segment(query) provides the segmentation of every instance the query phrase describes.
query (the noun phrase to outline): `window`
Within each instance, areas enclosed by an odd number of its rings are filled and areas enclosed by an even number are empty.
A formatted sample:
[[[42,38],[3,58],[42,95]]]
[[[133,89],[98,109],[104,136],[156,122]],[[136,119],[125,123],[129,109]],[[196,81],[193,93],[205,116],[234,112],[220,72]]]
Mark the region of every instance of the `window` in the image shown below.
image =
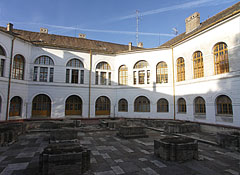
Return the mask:
[[[169,112],[169,108],[168,101],[166,99],[162,98],[158,100],[157,105],[157,112]]]
[[[3,47],[0,45],[0,55],[5,57],[6,55],[6,53]]]
[[[37,58],[34,63],[33,77],[33,81],[48,82],[53,82],[54,76],[54,63],[52,59],[50,57],[46,56],[41,56]]]
[[[185,67],[184,58],[181,57],[177,59],[177,80],[178,82],[186,80],[185,79]]]
[[[2,106],[2,99],[0,95],[0,116],[1,118]]]
[[[84,84],[84,67],[82,62],[78,59],[74,58],[69,61],[68,62],[66,66],[67,66],[66,73],[66,83],[79,84]]]
[[[110,65],[106,62],[101,62],[97,64],[96,69],[95,83],[97,86],[100,82],[100,85],[111,85],[111,70]]]
[[[140,61],[135,64],[133,70],[134,68],[133,75],[134,75],[133,78],[133,83],[135,84],[139,83],[137,84],[150,84],[150,69],[149,65],[147,61]]]
[[[4,75],[4,67],[6,54],[5,51],[1,45],[0,46],[0,77],[3,77]]]
[[[102,96],[100,97],[96,100],[95,107],[95,115],[110,115],[110,101],[108,97]]]
[[[186,102],[183,98],[179,98],[181,99],[178,99],[178,112],[181,113],[186,113],[187,112],[186,107]]]
[[[119,85],[127,85],[128,83],[128,70],[127,66],[124,65],[120,67],[119,70]]]
[[[21,116],[22,104],[22,99],[20,97],[16,96],[12,98],[10,102],[10,108],[9,115],[10,117],[15,116]]]
[[[227,96],[223,95],[219,96],[218,96],[216,100],[217,110],[217,114],[221,114],[219,115],[224,114],[231,115],[233,114],[232,107],[232,103],[231,99]]]
[[[3,77],[4,75],[4,66],[5,60],[4,59],[0,59],[0,77]]]
[[[156,71],[156,83],[168,83],[168,68],[166,63],[165,62],[161,62],[157,64]]]
[[[194,79],[202,77],[204,77],[204,70],[203,59],[202,52],[198,51],[194,53],[193,56],[193,63],[194,75]]]
[[[136,98],[134,104],[134,112],[150,112],[150,103],[149,99],[143,96],[140,96]]]
[[[21,55],[16,55],[14,58],[12,73],[12,78],[15,79],[23,80],[24,78],[24,63],[25,65],[24,57]]]
[[[73,96],[68,97],[65,104],[65,115],[80,115],[81,117],[82,113],[82,101],[80,97],[75,95],[71,95]]]
[[[196,97],[194,101],[195,107],[195,114],[206,114],[205,100],[201,97],[197,97],[197,99]]]
[[[128,112],[128,103],[126,99],[120,99],[118,103],[118,111],[121,112]]]
[[[220,74],[229,72],[229,68],[228,53],[227,45],[224,43],[219,43],[214,46],[214,58],[215,70],[215,74]]]
[[[40,94],[40,95],[35,96],[32,102],[32,116],[35,117],[50,117],[51,115],[51,100],[48,96],[44,94]]]

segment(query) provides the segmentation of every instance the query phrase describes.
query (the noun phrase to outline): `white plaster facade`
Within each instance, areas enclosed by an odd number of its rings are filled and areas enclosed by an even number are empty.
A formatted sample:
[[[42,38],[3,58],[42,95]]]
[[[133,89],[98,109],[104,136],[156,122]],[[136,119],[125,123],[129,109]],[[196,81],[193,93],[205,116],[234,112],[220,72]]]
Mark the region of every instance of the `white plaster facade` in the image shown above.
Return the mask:
[[[143,118],[166,119],[174,119],[174,90],[175,92],[175,118],[181,120],[187,120],[215,124],[219,124],[240,127],[240,68],[239,64],[240,60],[240,15],[239,13],[193,36],[171,48],[158,48],[112,54],[102,54],[93,52],[92,57],[91,88],[89,86],[90,60],[90,53],[73,50],[45,47],[38,47],[20,39],[16,39],[14,43],[13,56],[20,53],[25,59],[24,80],[11,79],[10,99],[15,96],[20,96],[23,102],[22,106],[21,119],[31,118],[32,113],[32,101],[35,96],[39,94],[47,94],[51,100],[51,118],[65,118],[65,101],[71,95],[77,95],[81,98],[83,103],[82,110],[82,118],[95,118],[95,101],[100,96],[107,96],[111,102],[111,108],[110,117]],[[0,44],[6,52],[6,57],[0,56],[1,59],[5,59],[4,76],[0,78],[0,92],[1,102],[0,119],[5,121],[6,113],[8,82],[10,58],[12,36],[0,31]],[[34,62],[37,57],[42,55],[46,55],[52,58],[54,62],[54,82],[45,82],[33,81],[33,72]],[[229,57],[229,72],[224,74],[214,75],[213,46],[219,42],[223,42],[227,44]],[[84,66],[84,84],[77,84],[65,83],[66,71],[66,63],[73,58],[77,58],[81,60]],[[139,60],[144,60],[148,62],[150,67],[150,84],[138,85],[133,85],[133,67]],[[111,66],[111,85],[95,85],[95,73],[96,65],[103,60]],[[216,105],[215,100],[220,95],[226,95],[232,100],[233,114],[229,120],[229,116],[220,116],[216,115]],[[195,51],[200,51],[203,53],[204,71],[204,77],[196,79],[193,78],[193,61],[192,56]],[[160,84],[156,84],[156,66],[160,61],[165,61],[168,66],[168,83]],[[146,96],[150,101],[150,112],[134,112],[134,100],[139,96]],[[194,99],[199,96],[204,97],[206,104],[206,112],[205,116],[196,116],[194,113]],[[179,57],[183,57],[185,61],[185,81],[176,82],[176,61]],[[128,86],[118,85],[118,70],[121,65],[126,65],[128,68]],[[169,106],[169,112],[163,113],[157,112],[157,102],[160,98],[164,98],[168,100]],[[177,100],[181,97],[186,100],[187,108],[187,113],[177,113]],[[118,102],[121,98],[125,98],[128,102],[128,112],[118,112]],[[92,93],[89,102],[89,88]],[[90,102],[90,114],[88,112]]]

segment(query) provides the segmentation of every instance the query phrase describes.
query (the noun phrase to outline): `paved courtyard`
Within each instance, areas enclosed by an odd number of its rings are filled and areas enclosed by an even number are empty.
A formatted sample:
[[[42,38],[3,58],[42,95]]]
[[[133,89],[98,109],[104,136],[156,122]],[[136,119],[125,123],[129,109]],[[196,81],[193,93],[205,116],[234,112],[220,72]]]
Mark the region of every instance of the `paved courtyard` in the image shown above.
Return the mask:
[[[78,135],[82,144],[88,147],[91,151],[91,169],[85,174],[104,175],[115,175],[122,174],[141,175],[145,174],[152,175],[220,175],[239,175],[240,167],[240,154],[237,152],[232,152],[228,150],[202,143],[199,143],[199,160],[194,160],[181,163],[175,162],[164,161],[154,155],[153,141],[160,137],[161,133],[157,131],[147,130],[148,138],[134,139],[127,139],[129,140],[121,139],[116,136],[116,131],[79,132]],[[26,134],[20,136],[18,141],[12,145],[7,147],[0,147],[0,175],[38,175],[38,161],[40,152],[48,145],[49,134],[45,132],[34,132]]]

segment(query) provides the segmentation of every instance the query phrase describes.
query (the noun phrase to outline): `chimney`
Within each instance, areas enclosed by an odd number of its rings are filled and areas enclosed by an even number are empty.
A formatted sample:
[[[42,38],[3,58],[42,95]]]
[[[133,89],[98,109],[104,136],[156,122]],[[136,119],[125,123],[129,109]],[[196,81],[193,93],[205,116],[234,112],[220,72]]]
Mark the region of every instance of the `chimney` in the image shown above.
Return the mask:
[[[196,12],[190,16],[189,17],[185,19],[186,29],[186,34],[194,30],[198,27],[200,26],[200,13]]]
[[[9,32],[13,32],[13,24],[12,23],[8,23],[7,26],[7,31]]]
[[[132,42],[130,42],[128,43],[129,49],[130,52],[132,49]]]
[[[43,33],[48,34],[48,29],[46,28],[40,28],[40,33]]]
[[[137,46],[138,47],[143,48],[143,42],[139,42]]]
[[[79,38],[86,38],[86,34],[79,33]]]

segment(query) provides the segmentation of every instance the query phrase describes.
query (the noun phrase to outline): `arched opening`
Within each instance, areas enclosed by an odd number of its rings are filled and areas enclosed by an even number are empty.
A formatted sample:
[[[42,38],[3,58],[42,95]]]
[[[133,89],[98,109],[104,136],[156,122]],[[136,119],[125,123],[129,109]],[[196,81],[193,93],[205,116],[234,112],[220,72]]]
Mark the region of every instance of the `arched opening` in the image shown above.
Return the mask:
[[[215,74],[220,74],[229,72],[229,66],[228,53],[228,49],[226,44],[222,42],[221,43],[217,43],[214,47],[213,51],[214,56],[214,60],[215,68],[214,66]]]
[[[23,56],[18,54],[18,56],[17,54],[14,58],[13,65],[12,74],[12,78],[15,79],[23,80],[24,78],[24,70],[25,60]]]
[[[65,103],[65,115],[77,115],[81,116],[82,114],[82,101],[80,97],[76,95],[71,95],[73,96],[68,97]]]
[[[147,61],[141,60],[143,61],[139,61],[134,65],[133,70],[133,83],[134,85],[139,84],[150,84],[150,69],[149,65]]]
[[[206,114],[205,100],[201,97],[196,97],[194,101],[195,109],[195,114]]]
[[[120,99],[118,103],[118,111],[121,112],[128,112],[128,103],[126,99]]]
[[[16,96],[12,98],[10,102],[10,108],[9,115],[10,117],[17,116],[21,116],[22,108],[22,101],[21,97],[17,96]]]
[[[120,65],[119,72],[119,85],[127,85],[128,83],[128,67],[126,65],[122,65],[121,67]]]
[[[178,101],[178,112],[181,113],[186,113],[187,111],[186,107],[186,103],[185,99],[181,98],[179,98]]]
[[[185,65],[184,58],[181,57],[177,59],[177,82],[184,81],[185,79]]]
[[[134,102],[134,112],[150,112],[150,102],[148,98],[144,96],[140,96],[136,98]]]
[[[103,96],[99,97],[96,101],[95,106],[95,115],[110,115],[110,106],[111,104],[109,98],[105,96]]]
[[[194,75],[194,79],[204,77],[204,68],[203,59],[202,52],[200,51],[196,51],[195,53],[194,51],[193,58],[193,67]]]
[[[78,59],[74,58],[74,59],[69,60],[66,66],[67,66],[66,73],[66,83],[80,84],[84,84],[84,67],[82,62]]]
[[[232,106],[232,102],[230,98],[229,97],[225,95],[220,95],[222,96],[218,96],[216,100],[217,112],[217,114],[222,115],[222,114],[225,115],[223,114],[232,115],[233,113]]]
[[[168,83],[168,67],[166,63],[167,62],[162,62],[164,61],[160,62],[159,62],[156,67],[156,83]]]
[[[41,94],[36,96],[35,96],[32,102],[32,117],[50,117],[51,115],[51,100],[47,95]]]
[[[157,112],[169,112],[169,108],[168,101],[166,99],[162,98],[158,100],[157,105]]]
[[[95,84],[98,85],[111,85],[111,78],[112,72],[111,74],[111,69],[110,65],[106,62],[101,62],[99,63],[98,63],[96,67],[95,78]]]

